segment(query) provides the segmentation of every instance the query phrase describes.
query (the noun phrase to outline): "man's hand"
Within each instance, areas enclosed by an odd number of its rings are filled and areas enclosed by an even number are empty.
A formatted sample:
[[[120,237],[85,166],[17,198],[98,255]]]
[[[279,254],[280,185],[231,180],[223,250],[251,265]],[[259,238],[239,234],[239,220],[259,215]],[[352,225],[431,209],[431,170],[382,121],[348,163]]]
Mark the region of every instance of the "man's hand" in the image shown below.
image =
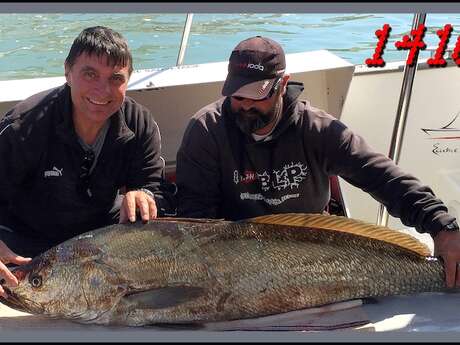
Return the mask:
[[[442,257],[444,262],[444,266],[446,274],[446,284],[448,288],[460,287],[460,231],[440,231],[434,238],[434,255]]]
[[[0,241],[0,283],[1,281],[0,288],[0,296],[7,298],[7,295],[1,285],[17,286],[18,284],[17,278],[13,275],[5,265],[5,264],[12,263],[19,265],[30,263],[29,262],[33,259],[29,258],[25,258],[16,254],[9,249],[3,241]]]
[[[125,223],[129,221],[134,222],[136,221],[136,209],[139,209],[141,218],[143,222],[148,222],[149,220],[157,218],[157,209],[155,201],[152,197],[145,192],[140,190],[134,190],[126,193],[123,200],[120,210],[120,218],[119,223]]]

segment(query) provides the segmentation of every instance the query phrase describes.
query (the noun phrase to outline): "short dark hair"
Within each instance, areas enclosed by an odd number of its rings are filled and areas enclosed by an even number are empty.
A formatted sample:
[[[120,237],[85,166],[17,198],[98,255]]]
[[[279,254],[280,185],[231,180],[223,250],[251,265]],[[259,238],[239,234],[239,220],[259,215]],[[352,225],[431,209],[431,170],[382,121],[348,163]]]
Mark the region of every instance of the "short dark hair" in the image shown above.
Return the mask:
[[[107,56],[109,63],[113,66],[129,66],[129,75],[133,72],[132,56],[129,50],[127,41],[121,34],[107,27],[101,26],[85,28],[77,37],[74,41],[64,63],[70,67],[72,67],[76,60],[82,53],[86,53],[89,55],[96,54],[98,57]]]

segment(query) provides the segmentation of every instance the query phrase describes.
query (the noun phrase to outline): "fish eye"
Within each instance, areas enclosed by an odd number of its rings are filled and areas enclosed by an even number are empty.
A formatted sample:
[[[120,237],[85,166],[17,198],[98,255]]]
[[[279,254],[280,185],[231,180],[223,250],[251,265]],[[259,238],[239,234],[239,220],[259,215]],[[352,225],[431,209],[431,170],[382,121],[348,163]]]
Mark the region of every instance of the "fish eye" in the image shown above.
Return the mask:
[[[37,288],[41,287],[42,283],[42,277],[38,275],[34,275],[30,277],[29,281],[32,287]]]

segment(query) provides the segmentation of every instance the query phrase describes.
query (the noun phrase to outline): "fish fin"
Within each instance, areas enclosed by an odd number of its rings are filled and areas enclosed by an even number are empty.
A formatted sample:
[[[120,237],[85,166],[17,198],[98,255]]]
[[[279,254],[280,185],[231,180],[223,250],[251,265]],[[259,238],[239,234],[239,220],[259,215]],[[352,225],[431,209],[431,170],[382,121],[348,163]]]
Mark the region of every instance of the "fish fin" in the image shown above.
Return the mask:
[[[206,289],[200,287],[182,286],[175,286],[173,287],[167,287],[131,293],[123,297],[123,301],[131,305],[135,305],[136,309],[158,309],[176,306],[197,298],[203,295]]]
[[[244,220],[245,222],[256,223],[273,224],[302,227],[330,230],[347,233],[383,241],[403,248],[422,256],[427,256],[431,255],[430,248],[411,235],[385,227],[376,225],[359,220],[347,218],[341,216],[318,214],[290,213],[285,214],[276,214],[256,217]]]

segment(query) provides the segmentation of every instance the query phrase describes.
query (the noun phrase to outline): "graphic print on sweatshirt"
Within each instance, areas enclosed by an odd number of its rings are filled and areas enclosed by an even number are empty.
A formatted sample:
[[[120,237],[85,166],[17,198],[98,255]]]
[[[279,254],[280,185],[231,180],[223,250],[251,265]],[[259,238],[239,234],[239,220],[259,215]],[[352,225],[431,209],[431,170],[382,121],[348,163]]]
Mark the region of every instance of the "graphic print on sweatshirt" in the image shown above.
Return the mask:
[[[290,199],[299,197],[301,193],[293,193],[293,191],[297,191],[302,181],[306,179],[308,170],[306,165],[301,162],[294,163],[285,164],[280,170],[274,169],[271,171],[250,171],[246,170],[242,175],[238,170],[234,170],[234,183],[244,189],[247,189],[245,187],[255,183],[260,186],[262,192],[274,193],[279,196],[275,198],[269,198],[260,193],[240,192],[240,200],[260,200],[270,205],[279,205]]]

